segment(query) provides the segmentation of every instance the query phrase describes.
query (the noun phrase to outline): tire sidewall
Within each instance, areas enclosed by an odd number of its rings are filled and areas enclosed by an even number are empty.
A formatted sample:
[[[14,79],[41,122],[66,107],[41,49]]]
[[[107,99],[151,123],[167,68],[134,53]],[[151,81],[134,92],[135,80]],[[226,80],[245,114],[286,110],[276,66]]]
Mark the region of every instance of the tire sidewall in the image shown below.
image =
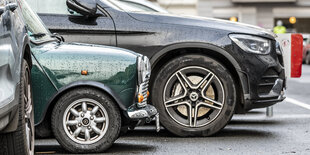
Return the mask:
[[[152,99],[152,103],[158,108],[161,118],[161,122],[163,126],[173,133],[180,136],[208,136],[213,134],[217,132],[225,126],[230,120],[234,112],[235,106],[236,96],[235,85],[231,75],[227,69],[221,64],[217,61],[209,57],[198,55],[186,55],[181,57],[176,58],[170,61],[162,67],[160,72],[156,76],[152,91],[153,96]],[[169,78],[178,70],[190,66],[197,66],[205,68],[211,71],[218,77],[222,84],[224,88],[225,94],[225,102],[221,111],[217,118],[210,123],[205,126],[201,127],[193,128],[183,126],[174,121],[167,112],[162,98],[165,85]]]
[[[28,64],[26,60],[23,59],[22,64],[21,83],[21,97],[20,101],[21,106],[19,107],[21,111],[21,115],[19,119],[23,119],[21,121],[22,123],[23,139],[25,147],[25,153],[28,154],[34,154],[34,116],[34,108],[32,92],[31,81],[31,71]],[[25,108],[26,104],[24,100],[24,94],[25,96],[24,88],[26,84],[28,85],[29,84],[24,82],[24,80],[26,77],[27,75],[28,77],[28,81],[30,84],[30,95],[31,99],[32,111],[30,115],[31,119],[30,120],[32,131],[32,143],[33,141],[32,148],[30,148],[28,148],[27,143],[26,127],[25,124],[26,124],[25,117],[26,111],[25,113]],[[33,151],[31,152],[30,153],[30,149]],[[28,71],[28,75],[27,73]]]
[[[99,95],[99,96],[91,93],[87,93],[87,91],[76,91],[80,93],[71,94],[61,99],[59,101],[54,109],[52,117],[52,126],[53,132],[56,138],[66,150],[77,153],[94,152],[100,152],[105,150],[111,146],[116,139],[118,137],[121,123],[120,114],[114,103],[108,96],[104,95],[105,96]],[[63,124],[63,119],[65,111],[70,104],[77,100],[83,98],[87,98],[92,99],[98,102],[106,109],[108,116],[109,121],[108,128],[104,136],[98,141],[92,144],[81,144],[74,141],[69,138],[64,129]],[[57,113],[59,115],[53,115]]]

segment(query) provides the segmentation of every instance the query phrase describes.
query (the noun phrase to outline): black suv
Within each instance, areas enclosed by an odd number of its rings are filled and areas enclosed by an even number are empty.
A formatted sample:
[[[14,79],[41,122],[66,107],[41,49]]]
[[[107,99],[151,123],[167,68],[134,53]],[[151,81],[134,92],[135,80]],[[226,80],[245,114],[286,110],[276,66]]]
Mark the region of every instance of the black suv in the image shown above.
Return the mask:
[[[28,0],[52,32],[60,33],[69,42],[80,42],[110,45],[129,49],[146,55],[150,58],[152,65],[152,75],[150,85],[151,91],[151,103],[157,107],[161,116],[161,124],[170,131],[180,136],[208,136],[217,132],[227,124],[235,113],[244,113],[251,109],[266,107],[282,101],[284,99],[285,79],[281,50],[276,42],[274,34],[258,27],[226,21],[207,18],[175,16],[176,15],[142,12],[130,12],[118,5],[116,1],[112,0],[56,0],[42,3],[38,0]]]
[[[31,69],[31,58],[28,38],[22,17],[21,17],[14,13],[17,11],[17,4],[10,0],[1,0],[0,5],[0,147],[1,145],[0,154],[3,155],[9,155],[14,154],[27,155],[34,154],[34,111],[32,99],[30,71]]]

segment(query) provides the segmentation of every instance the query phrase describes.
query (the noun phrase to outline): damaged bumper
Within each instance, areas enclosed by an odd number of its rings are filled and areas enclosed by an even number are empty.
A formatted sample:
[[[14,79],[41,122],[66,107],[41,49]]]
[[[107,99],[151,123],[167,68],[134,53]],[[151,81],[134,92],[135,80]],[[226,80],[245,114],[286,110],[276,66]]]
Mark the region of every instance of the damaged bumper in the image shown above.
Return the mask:
[[[146,122],[152,122],[150,121],[155,120],[156,122],[156,129],[158,133],[160,129],[159,120],[159,114],[154,106],[147,104],[145,107],[141,108],[136,108],[138,107],[134,105],[129,108],[128,108],[127,112],[128,116],[131,120],[138,121],[137,125],[136,126],[143,124]]]

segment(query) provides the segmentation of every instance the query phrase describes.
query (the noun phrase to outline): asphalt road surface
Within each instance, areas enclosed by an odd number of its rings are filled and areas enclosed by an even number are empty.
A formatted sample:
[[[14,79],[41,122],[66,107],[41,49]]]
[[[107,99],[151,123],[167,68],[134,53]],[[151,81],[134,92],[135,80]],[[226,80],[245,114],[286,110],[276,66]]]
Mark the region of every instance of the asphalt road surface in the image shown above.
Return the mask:
[[[111,148],[102,154],[190,154],[246,154],[301,154],[310,155],[310,66],[304,65],[302,78],[298,79],[288,79],[287,99],[281,103],[279,103],[273,107],[274,110],[273,117],[266,117],[266,109],[260,109],[254,110],[245,115],[235,115],[230,123],[220,132],[216,135],[211,137],[195,138],[182,138],[174,136],[166,130],[161,130],[158,134],[152,126],[141,127],[133,131],[129,131],[126,135],[118,139]],[[35,150],[36,154],[69,154],[59,145],[55,139],[42,139],[36,141]]]

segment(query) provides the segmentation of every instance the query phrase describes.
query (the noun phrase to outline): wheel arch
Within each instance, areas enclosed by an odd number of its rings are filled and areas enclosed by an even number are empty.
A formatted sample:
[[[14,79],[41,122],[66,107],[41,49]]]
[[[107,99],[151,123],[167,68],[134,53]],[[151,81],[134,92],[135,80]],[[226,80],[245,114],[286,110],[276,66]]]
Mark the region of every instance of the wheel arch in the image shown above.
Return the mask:
[[[237,86],[237,103],[236,112],[239,113],[244,113],[244,109],[243,105],[244,101],[244,94],[247,94],[249,90],[248,89],[248,84],[246,76],[241,71],[240,65],[238,63],[231,55],[222,48],[214,45],[203,43],[198,43],[194,42],[196,43],[180,43],[171,45],[163,49],[155,54],[150,60],[150,61],[152,65],[152,74],[157,74],[161,67],[162,66],[168,61],[179,56],[189,54],[200,54],[211,57],[212,58],[218,61],[231,71],[231,73]],[[151,79],[151,87],[152,89],[152,84],[154,79]]]
[[[51,114],[51,113],[58,100],[65,94],[70,91],[74,89],[83,87],[92,88],[102,91],[106,93],[114,100],[121,111],[123,111],[127,109],[119,98],[118,94],[114,93],[112,89],[102,83],[97,82],[93,81],[78,81],[70,84],[59,89],[57,93],[51,98],[46,107],[44,112],[44,116],[34,125],[37,126],[43,122],[44,121],[48,121],[49,118],[50,120]]]
[[[22,52],[22,56],[21,58],[26,60],[30,68],[32,68],[32,64],[31,53],[31,49],[29,43],[29,38],[26,34],[23,39],[23,45]]]

